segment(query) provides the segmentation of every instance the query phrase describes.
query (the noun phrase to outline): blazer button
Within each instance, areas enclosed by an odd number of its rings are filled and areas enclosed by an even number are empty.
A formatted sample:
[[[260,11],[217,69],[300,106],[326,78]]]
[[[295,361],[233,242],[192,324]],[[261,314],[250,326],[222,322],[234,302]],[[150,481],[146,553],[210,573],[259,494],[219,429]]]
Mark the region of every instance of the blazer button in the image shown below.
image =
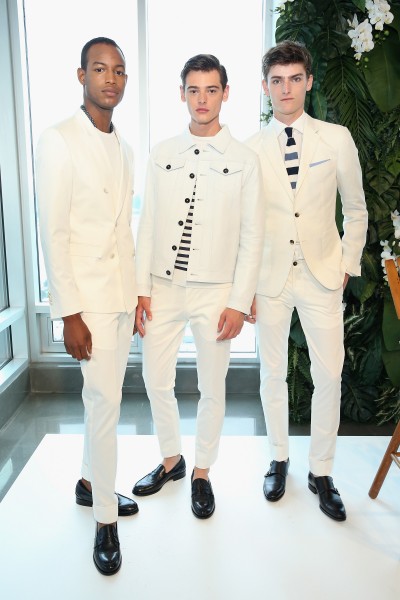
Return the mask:
[[[197,156],[200,152],[200,150],[199,149],[195,149],[194,152]]]
[[[224,168],[223,171],[223,173],[227,174],[228,172],[229,174],[229,169],[228,168]]]
[[[297,266],[298,263],[295,261],[293,262],[293,266]]]
[[[168,276],[171,275],[171,271],[170,270],[166,270],[166,273]]]
[[[190,199],[189,198],[185,198],[185,203],[190,203]]]
[[[192,179],[196,176],[195,175],[194,173],[190,173],[189,177]]]
[[[177,250],[177,246],[175,245],[173,245],[172,248],[173,251],[176,251]]]
[[[105,189],[103,190],[105,194],[108,194],[108,189],[107,188],[103,188]]]
[[[114,253],[110,255],[111,260],[112,259],[116,256],[115,255]]]
[[[181,219],[178,223],[178,225],[182,226],[184,224],[182,220]]]
[[[171,169],[171,165],[169,163],[167,166],[166,164],[166,169],[169,170]]]
[[[294,240],[290,240],[290,244],[294,244]]]
[[[297,211],[295,214],[295,217],[299,217],[300,215]]]

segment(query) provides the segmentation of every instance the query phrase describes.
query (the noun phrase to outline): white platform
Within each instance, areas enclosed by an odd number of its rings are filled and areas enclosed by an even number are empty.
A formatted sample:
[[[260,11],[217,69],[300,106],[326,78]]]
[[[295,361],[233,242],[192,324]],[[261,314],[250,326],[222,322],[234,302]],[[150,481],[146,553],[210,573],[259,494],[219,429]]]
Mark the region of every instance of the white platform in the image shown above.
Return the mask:
[[[400,473],[393,465],[376,501],[368,498],[368,490],[389,439],[385,437],[339,437],[334,479],[347,508],[348,518],[345,523],[335,523],[319,511],[317,498],[306,488],[308,437],[291,437],[291,467],[285,496],[276,504],[266,503],[262,491],[263,476],[267,466],[266,437],[222,437],[220,457],[211,475],[217,505],[214,517],[205,521],[196,520],[190,510],[190,477],[168,484],[157,494],[139,500],[139,515],[118,520],[123,557],[122,571],[112,577],[104,577],[97,572],[92,561],[94,523],[91,510],[74,504],[74,487],[79,474],[82,445],[81,435],[47,435],[0,505],[0,595],[3,600],[256,600],[260,599],[295,600],[398,600],[400,596]],[[152,436],[119,436],[118,491],[128,495],[134,482],[159,463],[157,439]],[[193,437],[184,437],[183,451],[190,476],[193,460]]]

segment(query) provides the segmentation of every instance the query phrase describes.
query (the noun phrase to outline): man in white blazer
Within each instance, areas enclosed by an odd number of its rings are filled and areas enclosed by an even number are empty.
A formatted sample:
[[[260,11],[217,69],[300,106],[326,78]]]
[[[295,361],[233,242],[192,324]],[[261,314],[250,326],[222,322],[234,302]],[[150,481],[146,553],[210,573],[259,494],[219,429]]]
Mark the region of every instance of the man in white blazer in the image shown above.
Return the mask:
[[[78,505],[93,506],[96,529],[93,559],[100,573],[111,575],[120,569],[121,557],[117,528],[117,517],[135,514],[139,510],[135,501],[114,492],[117,462],[117,425],[119,418],[122,387],[134,325],[134,317],[137,300],[134,261],[134,245],[131,226],[133,175],[133,152],[120,136],[111,122],[114,107],[122,100],[127,79],[124,55],[116,43],[108,38],[95,38],[83,46],[78,78],[83,87],[84,103],[74,116],[46,130],[39,140],[36,158],[36,177],[40,231],[48,281],[50,312],[53,319],[62,318],[64,323],[64,342],[67,352],[80,361],[83,378],[82,396],[85,409],[85,428],[82,479],[78,481],[75,492]]]
[[[186,475],[186,465],[182,455],[177,401],[174,392],[176,360],[186,325],[190,323],[196,347],[198,379],[200,394],[197,417],[195,464],[192,475],[191,509],[197,518],[206,519],[214,513],[215,500],[208,474],[211,466],[216,460],[225,410],[225,380],[230,358],[230,340],[241,332],[245,315],[249,312],[256,286],[262,251],[264,224],[264,209],[258,156],[247,147],[232,137],[227,126],[220,124],[219,117],[222,103],[228,99],[229,89],[226,70],[213,55],[198,55],[188,60],[181,74],[181,100],[187,103],[190,116],[189,128],[180,135],[160,143],[152,150],[149,162],[144,203],[139,224],[137,244],[137,275],[139,299],[136,320],[139,334],[143,337],[143,373],[164,462],[134,485],[133,493],[141,496],[157,493],[167,481],[180,479]]]
[[[304,112],[305,95],[312,88],[311,55],[302,44],[285,40],[269,50],[263,58],[263,90],[271,99],[274,116],[267,126],[248,140],[248,145],[258,153],[262,167],[266,200],[266,228],[263,258],[251,321],[255,321],[260,355],[260,390],[267,426],[268,439],[273,459],[264,480],[264,493],[268,501],[276,501],[283,497],[289,465],[287,370],[287,348],[292,312],[296,307],[308,344],[314,388],[312,407],[308,486],[311,491],[318,495],[320,508],[326,515],[338,521],[346,520],[346,511],[331,476],[340,416],[341,378],[344,357],[342,293],[350,276],[360,276],[360,262],[366,236],[367,216],[358,153],[349,131],[344,127],[313,119]],[[335,220],[337,191],[339,191],[343,216],[343,238],[339,234]]]

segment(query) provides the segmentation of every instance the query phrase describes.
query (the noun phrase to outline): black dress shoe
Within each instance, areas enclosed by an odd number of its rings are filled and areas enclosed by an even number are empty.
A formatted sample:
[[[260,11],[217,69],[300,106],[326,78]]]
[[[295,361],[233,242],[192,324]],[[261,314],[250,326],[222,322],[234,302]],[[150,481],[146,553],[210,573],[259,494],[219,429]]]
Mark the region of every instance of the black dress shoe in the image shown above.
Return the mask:
[[[117,493],[118,501],[118,516],[129,516],[133,515],[137,513],[139,509],[137,503],[133,500]],[[93,501],[92,492],[88,490],[81,480],[79,480],[76,485],[75,493],[76,497],[76,503],[83,506],[92,507],[93,505]]]
[[[289,466],[289,459],[286,461],[277,461],[273,460],[270,464],[270,469],[265,475],[263,488],[264,494],[267,500],[273,502],[278,500],[285,494],[286,478]]]
[[[192,476],[192,495],[191,506],[193,514],[200,519],[207,519],[213,515],[215,508],[215,500],[210,480],[199,478],[193,480],[193,473]]]
[[[96,522],[96,532],[94,546],[93,558],[95,565],[99,572],[105,575],[114,575],[120,568],[122,560],[117,528],[117,524],[107,524],[97,529],[98,526]]]
[[[175,481],[185,477],[186,473],[186,465],[183,455],[173,469],[168,472],[165,471],[165,467],[161,464],[155,469],[137,482],[133,488],[132,493],[138,496],[144,496],[153,494],[159,491],[163,487],[165,483],[172,479]]]
[[[346,521],[346,513],[345,508],[338,491],[334,486],[332,477],[328,476],[315,476],[309,471],[308,480],[308,486],[311,491],[319,496],[319,504],[321,511],[329,517],[337,521]]]

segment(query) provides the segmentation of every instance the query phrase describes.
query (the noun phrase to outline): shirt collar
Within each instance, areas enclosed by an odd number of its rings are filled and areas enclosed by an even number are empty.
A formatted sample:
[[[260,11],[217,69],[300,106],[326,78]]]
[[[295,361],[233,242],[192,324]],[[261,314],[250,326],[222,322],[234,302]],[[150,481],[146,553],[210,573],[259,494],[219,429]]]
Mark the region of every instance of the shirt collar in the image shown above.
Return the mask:
[[[214,149],[218,152],[222,154],[225,152],[231,140],[231,135],[228,126],[223,125],[220,131],[208,141],[208,145]],[[188,150],[196,145],[196,142],[193,137],[188,126],[183,135],[179,147],[179,152],[182,153]]]
[[[289,126],[295,129],[303,135],[305,123],[305,118],[306,113],[304,111],[297,120]],[[274,116],[271,121],[278,138],[284,130],[288,126],[277,119]]]

